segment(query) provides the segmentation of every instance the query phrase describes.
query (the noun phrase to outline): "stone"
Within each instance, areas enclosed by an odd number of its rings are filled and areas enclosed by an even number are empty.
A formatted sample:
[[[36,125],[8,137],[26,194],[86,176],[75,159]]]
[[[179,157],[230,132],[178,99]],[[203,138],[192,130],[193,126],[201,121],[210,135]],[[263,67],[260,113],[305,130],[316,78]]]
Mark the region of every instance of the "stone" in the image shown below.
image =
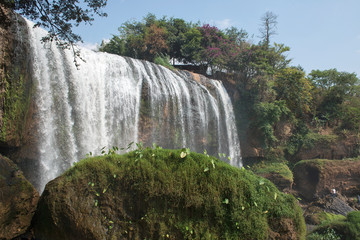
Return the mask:
[[[26,233],[29,229],[33,215],[34,215],[39,197],[39,195],[35,188],[25,178],[22,173],[12,161],[0,155],[0,239],[12,239]]]
[[[301,161],[295,165],[293,172],[294,176],[294,189],[298,191],[302,198],[309,201],[319,198],[323,198],[331,194],[331,189],[335,188],[338,193],[349,198],[354,198],[360,193],[360,163],[359,159],[343,160],[332,160],[316,159],[314,160],[307,160]]]

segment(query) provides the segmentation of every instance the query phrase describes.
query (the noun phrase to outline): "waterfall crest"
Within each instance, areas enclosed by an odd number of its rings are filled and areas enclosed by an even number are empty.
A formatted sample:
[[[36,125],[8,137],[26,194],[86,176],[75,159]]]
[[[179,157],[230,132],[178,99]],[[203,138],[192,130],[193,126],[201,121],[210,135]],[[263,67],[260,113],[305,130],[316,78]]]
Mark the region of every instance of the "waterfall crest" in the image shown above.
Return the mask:
[[[209,154],[217,156],[221,152],[230,157],[229,164],[236,166],[241,166],[240,148],[231,101],[221,82],[208,79],[196,82],[187,71],[173,71],[149,62],[103,53],[94,52],[90,50],[81,48],[81,57],[87,61],[82,63],[77,70],[73,62],[73,55],[71,51],[57,48],[55,44],[42,44],[40,40],[47,32],[39,28],[33,29],[33,24],[28,21],[30,45],[32,53],[33,77],[36,90],[36,102],[38,110],[39,126],[39,188],[42,190],[47,182],[59,175],[74,163],[90,152],[98,153],[102,147],[110,148],[114,146],[122,147],[127,145],[131,142],[143,142],[145,146],[150,146],[155,143],[165,148],[177,148],[188,147],[193,151],[202,152],[206,149]]]

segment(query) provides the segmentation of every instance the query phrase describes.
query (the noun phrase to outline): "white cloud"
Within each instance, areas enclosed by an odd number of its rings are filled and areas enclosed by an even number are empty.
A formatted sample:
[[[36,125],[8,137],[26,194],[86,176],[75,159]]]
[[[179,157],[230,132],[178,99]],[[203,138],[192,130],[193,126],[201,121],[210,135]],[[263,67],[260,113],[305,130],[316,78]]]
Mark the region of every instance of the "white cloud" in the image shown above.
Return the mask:
[[[232,21],[229,19],[225,19],[221,20],[215,21],[215,25],[219,28],[221,29],[225,29],[231,27],[232,25]]]

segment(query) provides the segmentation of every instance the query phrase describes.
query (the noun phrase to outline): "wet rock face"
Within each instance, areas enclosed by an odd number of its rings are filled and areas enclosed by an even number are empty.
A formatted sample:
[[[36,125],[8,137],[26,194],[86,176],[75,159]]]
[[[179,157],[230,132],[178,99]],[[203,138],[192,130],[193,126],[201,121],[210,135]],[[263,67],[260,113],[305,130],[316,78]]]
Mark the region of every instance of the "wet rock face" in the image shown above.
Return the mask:
[[[0,154],[8,157],[16,163],[30,182],[35,183],[35,178],[33,174],[37,167],[36,165],[38,157],[37,142],[39,138],[38,133],[37,120],[37,110],[33,96],[32,73],[31,67],[30,48],[25,20],[19,15],[6,8],[0,4]]]
[[[11,239],[26,233],[29,227],[36,208],[39,197],[38,193],[35,189],[24,177],[21,171],[17,167],[17,166],[8,159],[0,155],[0,239]]]
[[[331,189],[335,188],[338,193],[347,197],[354,197],[358,195],[360,190],[360,161],[350,160],[308,160],[306,161],[302,161],[297,164],[294,169],[294,180],[295,184],[294,188],[307,200],[312,200],[320,197],[321,198],[331,194]]]

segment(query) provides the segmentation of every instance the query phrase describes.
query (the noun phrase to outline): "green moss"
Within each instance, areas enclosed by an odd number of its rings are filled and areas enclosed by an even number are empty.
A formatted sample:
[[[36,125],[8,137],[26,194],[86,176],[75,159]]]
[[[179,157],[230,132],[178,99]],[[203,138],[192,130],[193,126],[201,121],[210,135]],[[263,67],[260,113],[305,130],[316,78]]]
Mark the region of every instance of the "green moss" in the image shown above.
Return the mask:
[[[347,240],[360,239],[360,211],[354,211],[349,213],[346,217],[333,216],[329,218],[316,228],[313,232],[309,234],[308,239],[314,239],[313,235],[319,236],[323,236],[327,234],[331,231],[336,238],[333,239],[343,239]],[[319,239],[326,239],[324,238],[316,238]],[[329,217],[329,215],[326,216]]]
[[[265,174],[274,174],[274,173],[278,174],[284,178],[292,182],[293,182],[293,176],[292,172],[289,168],[286,163],[274,162],[261,162],[261,163],[254,165],[252,168],[254,172],[255,173],[260,175]]]
[[[28,109],[29,109],[31,98],[30,90],[26,83],[24,79],[24,75],[20,74],[18,69],[11,76],[7,76],[3,81],[4,85],[4,89],[0,95],[0,99],[4,100],[4,110],[2,118],[3,124],[1,127],[1,141],[6,141],[10,138],[16,138],[20,139],[24,128]]]
[[[270,231],[278,232],[281,219],[287,219],[292,222],[299,238],[303,239],[305,232],[305,226],[301,210],[293,196],[281,193],[270,181],[255,175],[251,172],[233,167],[215,158],[196,153],[187,154],[185,158],[180,157],[182,150],[166,150],[158,148],[133,151],[124,155],[113,155],[83,159],[63,175],[67,182],[88,183],[84,188],[88,188],[97,200],[93,207],[101,206],[107,194],[125,194],[129,196],[128,208],[133,212],[122,219],[117,220],[112,227],[122,233],[116,237],[125,237],[124,233],[126,229],[132,228],[145,232],[142,237],[160,239],[164,238],[183,239],[267,239]]]
[[[340,161],[338,160],[319,159],[312,159],[310,160],[302,160],[296,163],[294,167],[296,167],[298,165],[310,165],[316,167],[320,169],[329,162],[334,161]]]
[[[346,218],[346,217],[342,215],[334,214],[326,212],[321,212],[317,214],[318,219],[320,223],[320,224],[324,224],[335,221],[341,220],[345,220]]]

